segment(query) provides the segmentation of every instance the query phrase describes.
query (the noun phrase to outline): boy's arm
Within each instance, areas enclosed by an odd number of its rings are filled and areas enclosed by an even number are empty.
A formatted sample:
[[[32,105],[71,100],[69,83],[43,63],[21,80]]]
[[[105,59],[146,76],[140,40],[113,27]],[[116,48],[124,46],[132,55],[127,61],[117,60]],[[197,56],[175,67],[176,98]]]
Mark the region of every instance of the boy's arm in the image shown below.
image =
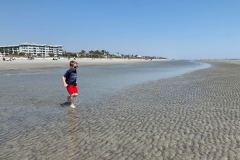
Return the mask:
[[[62,76],[62,80],[65,88],[66,87],[69,85],[66,83],[66,77]]]

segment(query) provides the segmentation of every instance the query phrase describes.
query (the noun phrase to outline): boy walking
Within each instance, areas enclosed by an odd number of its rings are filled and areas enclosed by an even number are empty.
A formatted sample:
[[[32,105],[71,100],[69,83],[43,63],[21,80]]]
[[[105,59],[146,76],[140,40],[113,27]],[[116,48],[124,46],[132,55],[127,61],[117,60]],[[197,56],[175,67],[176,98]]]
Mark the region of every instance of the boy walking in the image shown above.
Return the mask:
[[[77,107],[74,104],[74,99],[77,95],[78,96],[77,79],[77,71],[78,63],[75,61],[70,61],[70,69],[66,71],[66,73],[62,76],[62,80],[64,85],[65,88],[66,86],[68,93],[71,95],[67,97],[67,99],[70,103],[70,107],[75,108]]]

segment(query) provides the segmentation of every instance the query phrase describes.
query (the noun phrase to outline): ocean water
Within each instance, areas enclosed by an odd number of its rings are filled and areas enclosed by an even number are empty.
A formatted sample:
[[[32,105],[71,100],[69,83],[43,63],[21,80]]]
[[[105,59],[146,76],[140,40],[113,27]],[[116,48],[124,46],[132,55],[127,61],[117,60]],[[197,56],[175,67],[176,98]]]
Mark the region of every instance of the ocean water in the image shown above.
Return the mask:
[[[181,75],[187,73],[197,70],[209,67],[210,65],[208,64],[185,60],[176,60],[172,61],[153,61],[148,63],[116,65],[110,66],[78,67],[78,81],[79,95],[75,100],[76,105],[79,106],[90,107],[97,103],[100,99],[109,97],[109,95],[113,94],[125,88],[152,81],[164,78],[168,78]],[[26,106],[28,105],[38,107],[57,106],[62,103],[66,102],[66,97],[68,94],[62,83],[61,77],[68,68],[60,68],[62,69],[43,72],[1,75],[0,78],[0,85],[1,89],[0,96],[0,105],[5,106]]]
[[[186,61],[180,60],[182,61],[170,61],[154,62],[139,64],[118,65],[114,66],[92,67],[83,67],[78,70],[78,78],[79,88],[81,93],[82,99],[82,104],[84,101],[84,99],[90,99],[86,101],[91,101],[90,98],[95,99],[101,98],[115,92],[128,87],[164,78],[168,78],[181,75],[187,73],[200,69],[206,68],[210,66],[209,64],[198,63],[191,61]],[[91,97],[88,96],[91,95]]]

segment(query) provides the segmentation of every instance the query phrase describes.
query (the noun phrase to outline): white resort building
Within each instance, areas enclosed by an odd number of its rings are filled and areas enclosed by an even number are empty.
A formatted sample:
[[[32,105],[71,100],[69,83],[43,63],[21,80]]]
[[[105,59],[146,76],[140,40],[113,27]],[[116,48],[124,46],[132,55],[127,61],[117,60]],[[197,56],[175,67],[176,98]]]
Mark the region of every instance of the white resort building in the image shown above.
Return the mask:
[[[7,53],[12,52],[12,54],[16,53],[20,54],[19,53],[31,54],[33,56],[38,56],[38,55],[46,57],[47,56],[49,56],[49,54],[60,55],[64,52],[63,51],[62,45],[50,45],[44,44],[26,43],[22,43],[18,45],[12,45],[0,46],[0,53],[1,51],[4,56]]]

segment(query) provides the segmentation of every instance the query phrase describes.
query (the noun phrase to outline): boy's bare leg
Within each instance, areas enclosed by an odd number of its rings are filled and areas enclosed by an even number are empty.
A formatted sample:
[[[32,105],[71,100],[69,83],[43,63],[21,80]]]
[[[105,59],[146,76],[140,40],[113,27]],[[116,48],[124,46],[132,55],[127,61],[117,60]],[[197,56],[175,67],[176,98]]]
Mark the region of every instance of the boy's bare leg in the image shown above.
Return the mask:
[[[74,98],[74,95],[71,95],[69,99],[71,109],[72,108],[76,108],[76,107],[73,102]]]
[[[70,96],[67,96],[67,101],[70,102]]]

